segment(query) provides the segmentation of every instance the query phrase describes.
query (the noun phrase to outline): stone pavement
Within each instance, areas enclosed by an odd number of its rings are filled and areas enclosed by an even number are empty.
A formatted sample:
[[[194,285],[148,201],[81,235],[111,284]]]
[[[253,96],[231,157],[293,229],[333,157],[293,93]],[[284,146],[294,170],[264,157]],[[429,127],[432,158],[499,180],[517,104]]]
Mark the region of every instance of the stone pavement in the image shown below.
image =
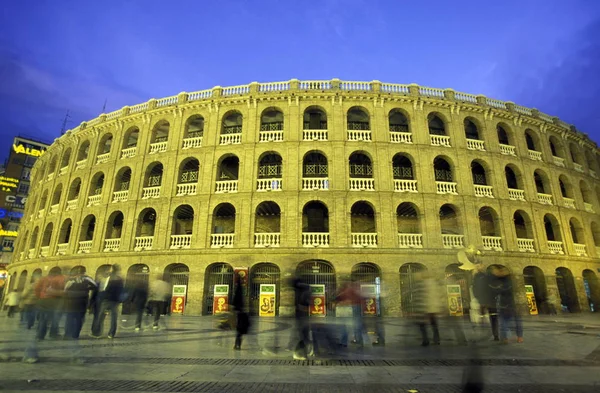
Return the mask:
[[[114,340],[88,338],[91,318],[86,321],[80,345],[82,364],[72,362],[69,342],[61,340],[46,340],[40,344],[40,363],[26,365],[20,361],[29,335],[19,328],[17,319],[0,318],[0,390],[10,392],[34,392],[49,391],[72,392],[246,392],[460,392],[464,372],[482,373],[486,392],[600,392],[600,315],[583,315],[527,317],[524,321],[525,343],[502,345],[489,340],[489,327],[474,328],[464,321],[463,326],[469,339],[478,341],[467,346],[458,345],[444,322],[441,327],[442,342],[440,346],[421,347],[416,326],[406,319],[385,318],[386,345],[382,347],[369,345],[361,347],[352,344],[329,355],[326,350],[305,361],[295,361],[287,349],[295,320],[282,318],[253,320],[253,333],[245,338],[241,351],[233,351],[234,333],[217,330],[214,317],[171,317],[160,330],[135,333],[125,321]]]

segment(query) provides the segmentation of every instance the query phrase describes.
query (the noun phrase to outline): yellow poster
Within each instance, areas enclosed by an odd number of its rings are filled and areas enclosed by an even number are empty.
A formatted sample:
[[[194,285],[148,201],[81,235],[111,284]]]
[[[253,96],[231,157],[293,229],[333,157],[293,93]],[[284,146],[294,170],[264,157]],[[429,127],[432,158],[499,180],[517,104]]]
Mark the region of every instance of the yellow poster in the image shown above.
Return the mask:
[[[531,285],[525,285],[525,291],[527,300],[528,308],[530,315],[538,315],[537,303],[536,302],[533,286]]]
[[[451,316],[463,316],[462,298],[460,285],[447,285],[447,294],[448,300],[449,312]]]
[[[260,284],[260,291],[259,316],[273,317],[275,316],[276,302],[276,284]]]

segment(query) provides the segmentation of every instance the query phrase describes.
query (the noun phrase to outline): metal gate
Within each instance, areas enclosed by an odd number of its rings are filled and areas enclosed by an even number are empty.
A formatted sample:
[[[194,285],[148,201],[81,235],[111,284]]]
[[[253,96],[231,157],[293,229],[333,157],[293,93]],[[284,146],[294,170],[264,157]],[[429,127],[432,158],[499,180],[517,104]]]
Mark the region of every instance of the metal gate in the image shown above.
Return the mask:
[[[413,293],[415,289],[415,285],[417,280],[416,275],[418,273],[427,271],[427,268],[423,265],[419,263],[406,263],[400,267],[400,281],[401,303],[402,311],[404,315],[409,315],[414,313],[414,305],[412,299]]]
[[[460,269],[458,264],[451,264],[446,267],[445,272],[445,277],[446,285],[460,285],[461,292],[462,306],[463,313],[466,315],[469,314],[470,308],[470,272]],[[447,294],[445,286],[444,289],[445,292],[444,297],[445,298]]]
[[[533,286],[535,302],[536,301],[538,312],[546,314],[549,313],[546,300],[547,298],[547,293],[545,280],[543,271],[539,267],[533,266],[526,266],[523,271],[524,284]]]
[[[206,272],[204,312],[205,315],[213,315],[214,285],[229,285],[229,305],[233,297],[233,281],[234,271],[230,264],[224,263],[216,263],[208,266]]]
[[[325,294],[327,314],[329,316],[334,316],[335,314],[333,304],[336,294],[336,281],[335,272],[332,266],[329,262],[320,260],[314,260],[299,263],[295,274],[307,284],[320,284],[325,285]]]
[[[383,310],[381,308],[381,278],[380,271],[377,265],[370,263],[360,263],[352,267],[351,276],[351,280],[360,284],[369,284],[376,285],[376,302],[377,316],[381,316],[383,314]]]
[[[172,285],[184,285],[188,288],[186,288],[185,304],[187,305],[188,300],[189,296],[187,292],[188,292],[189,287],[188,283],[189,279],[189,268],[184,264],[175,263],[177,264],[172,264],[166,267],[163,274],[163,280],[170,284],[172,289]]]
[[[142,281],[148,284],[150,270],[148,266],[144,264],[133,264],[128,270],[125,285],[126,291],[131,291],[138,280]],[[130,314],[133,310],[133,305],[128,296],[126,300],[122,303],[122,314]]]
[[[275,297],[276,301],[275,315],[279,315],[278,313],[280,302],[280,270],[277,265],[270,263],[260,263],[253,266],[250,273],[250,299],[249,303],[250,307],[249,310],[251,315],[259,315],[260,299],[260,284],[276,284],[276,293]]]

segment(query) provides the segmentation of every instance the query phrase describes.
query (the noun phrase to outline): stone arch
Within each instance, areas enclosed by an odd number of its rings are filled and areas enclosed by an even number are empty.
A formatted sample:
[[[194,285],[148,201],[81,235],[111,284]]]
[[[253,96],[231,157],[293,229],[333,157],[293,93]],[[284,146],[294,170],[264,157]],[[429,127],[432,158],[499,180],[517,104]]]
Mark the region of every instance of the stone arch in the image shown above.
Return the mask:
[[[370,115],[367,109],[361,106],[354,106],[347,110],[347,130],[370,130]]]
[[[98,146],[97,155],[107,154],[110,153],[113,141],[113,137],[112,133],[109,132],[105,132],[100,139]]]
[[[204,128],[205,124],[205,120],[203,116],[199,114],[194,114],[189,116],[185,124],[185,138],[192,138],[203,137]]]
[[[137,146],[140,132],[138,127],[137,126],[133,126],[128,128],[126,132],[124,133],[122,149],[126,149],[138,147]]]
[[[215,285],[228,285],[227,300],[226,305],[231,304],[231,300],[233,297],[233,290],[234,270],[230,264],[222,262],[217,262],[207,266],[205,274],[204,297],[203,315],[211,315],[228,311],[230,309],[223,304],[221,310],[214,310],[213,306],[214,294],[214,289]]]
[[[242,133],[243,121],[243,117],[240,111],[235,110],[231,110],[224,114],[222,118],[221,135],[237,134]]]
[[[540,144],[539,137],[537,133],[530,129],[526,129],[524,133],[525,137],[526,143],[528,150],[535,151],[540,151]]]
[[[544,215],[543,222],[544,220],[544,226],[546,234],[547,241],[562,241],[562,237],[558,220],[552,214],[548,213],[548,214]]]
[[[156,143],[167,142],[169,138],[170,124],[167,120],[163,119],[156,122],[151,132],[151,143]]]
[[[396,153],[392,159],[392,163],[393,175],[394,179],[404,179],[415,180],[415,174],[413,168],[413,162],[411,158],[408,154],[404,153]]]
[[[90,141],[88,140],[83,140],[78,149],[77,163],[78,162],[87,160],[89,153],[90,145]]]
[[[496,129],[499,143],[505,145],[514,145],[512,130],[511,129],[506,123],[501,122],[496,124]]]
[[[437,112],[432,112],[428,114],[427,118],[429,134],[432,135],[447,135],[446,126],[447,122],[443,116],[443,115]]]
[[[251,315],[259,315],[261,308],[265,311],[273,310],[275,316],[279,315],[280,297],[280,287],[281,289],[280,278],[281,274],[280,269],[276,264],[268,262],[261,262],[253,265],[250,269],[249,275],[250,295],[249,310]],[[265,304],[261,303],[260,294],[260,285],[275,285],[275,294],[274,309],[272,303]]]
[[[534,181],[537,193],[546,194],[552,194],[550,184],[549,178],[544,170],[537,168],[534,172]]]
[[[471,117],[465,117],[463,121],[463,125],[466,139],[481,140],[480,129],[479,122],[475,118]]]
[[[544,272],[539,267],[530,265],[525,267],[523,271],[524,284],[533,286],[534,299],[536,307],[540,313],[549,314],[551,310],[550,306],[548,303],[548,295]],[[530,307],[533,307],[533,303]]]
[[[260,127],[260,131],[279,131],[283,130],[284,126],[284,113],[280,108],[276,107],[270,107],[263,110],[260,117],[261,121]]]
[[[522,210],[516,210],[513,215],[513,219],[517,241],[519,239],[532,239],[534,238],[531,218],[529,217],[528,213]]]
[[[328,126],[327,125],[327,113],[323,107],[315,105],[307,107],[304,111],[303,118],[303,130],[326,130]]]
[[[330,262],[323,260],[306,260],[298,264],[296,270],[296,276],[305,283],[309,285],[324,285],[325,289],[325,299],[327,314],[333,316],[335,315],[334,301],[336,294],[336,276],[334,267]]]
[[[556,279],[562,307],[564,311],[567,311],[572,313],[581,311],[574,279],[570,269],[563,267],[558,267],[556,270]]]
[[[375,212],[374,208],[371,203],[367,201],[362,200],[354,203],[350,209],[351,225],[351,233],[377,233],[376,225]]]
[[[590,311],[595,312],[600,312],[600,283],[596,274],[593,270],[589,269],[585,269],[582,273],[584,283],[584,287],[588,301]]]
[[[448,157],[444,156],[436,156],[433,162],[435,181],[448,182],[452,182],[454,181],[452,161]]]
[[[417,303],[412,299],[415,291],[417,282],[421,273],[427,272],[427,267],[420,263],[409,262],[404,264],[399,268],[401,300],[401,308],[404,316],[414,315],[416,310],[415,307]]]
[[[394,108],[389,111],[388,116],[389,132],[402,132],[409,133],[411,132],[410,125],[409,117],[408,113],[404,110],[399,108]]]

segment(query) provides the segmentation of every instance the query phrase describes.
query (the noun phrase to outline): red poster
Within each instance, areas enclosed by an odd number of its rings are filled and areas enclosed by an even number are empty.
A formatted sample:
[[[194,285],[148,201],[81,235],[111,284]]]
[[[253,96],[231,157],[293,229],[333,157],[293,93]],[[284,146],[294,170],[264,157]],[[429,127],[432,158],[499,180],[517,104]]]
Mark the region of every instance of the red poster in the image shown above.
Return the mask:
[[[368,297],[364,299],[363,304],[363,315],[368,316],[376,316],[377,314],[377,307],[376,298],[372,297]]]
[[[247,287],[248,285],[248,268],[236,267],[238,268],[234,268],[234,275],[236,278],[239,277],[241,281],[241,283],[243,287]]]
[[[309,311],[311,316],[326,316],[325,297],[325,295],[317,295],[313,294],[311,297],[311,302],[310,309]]]
[[[172,296],[171,307],[171,313],[174,314],[183,314],[185,306],[185,296]]]
[[[228,299],[228,295],[224,295],[226,296],[214,296],[213,305],[213,314],[217,314],[224,313],[229,311]]]

